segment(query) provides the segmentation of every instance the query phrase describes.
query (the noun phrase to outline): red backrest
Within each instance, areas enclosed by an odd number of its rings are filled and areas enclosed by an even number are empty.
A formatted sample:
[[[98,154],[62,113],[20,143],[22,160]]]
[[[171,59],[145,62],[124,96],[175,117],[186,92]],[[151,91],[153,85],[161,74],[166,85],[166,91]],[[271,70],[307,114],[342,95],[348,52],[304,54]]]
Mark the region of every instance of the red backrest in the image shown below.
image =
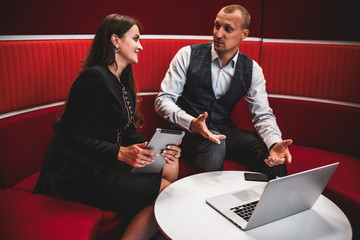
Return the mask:
[[[267,84],[267,89],[269,93],[325,99],[342,101],[356,103],[360,103],[360,96],[359,92],[360,88],[360,46],[331,45],[317,44],[278,43],[264,42],[261,45],[261,52],[260,65],[262,66]]]
[[[67,97],[71,83],[74,81],[82,59],[85,53],[91,44],[91,40],[45,40],[43,41],[6,41],[0,42],[0,80],[1,84],[0,93],[0,113],[10,112],[16,110],[32,107],[54,102],[62,101]]]
[[[14,185],[23,179],[40,170],[46,153],[54,134],[52,127],[56,122],[60,111],[64,105],[32,111],[1,119],[0,120],[0,180],[0,186],[9,187]],[[169,123],[164,120],[154,112],[154,100],[157,94],[141,95],[140,110],[145,123],[139,131],[145,136],[150,138],[154,132],[156,128],[168,128]]]
[[[157,94],[151,94],[147,95],[143,95],[140,97],[141,101],[140,100],[139,110],[144,121],[140,129],[139,130],[140,133],[149,139],[151,138],[154,133],[156,128],[168,128],[169,126],[169,122],[168,122],[155,113],[154,106],[154,101]]]
[[[5,187],[10,187],[26,177],[40,170],[48,147],[54,135],[52,127],[55,123],[57,119],[57,115],[62,106],[58,106],[30,112],[29,112],[6,118],[0,120],[0,176]]]
[[[344,154],[360,158],[360,151],[358,138],[360,134],[360,108],[356,107],[303,100],[299,100],[270,97],[269,103],[273,110],[284,139],[291,138],[294,140],[294,144],[316,148]]]
[[[0,114],[17,110],[65,100],[66,99],[71,85],[77,75],[85,54],[91,44],[92,40],[85,39],[77,40],[70,39],[66,40],[12,41],[0,41]],[[139,63],[134,66],[134,73],[139,92],[151,92],[158,91],[159,87],[171,60],[180,48],[187,45],[208,42],[211,40],[178,39],[142,39],[141,42],[144,49],[139,56]],[[240,50],[256,60],[259,59],[260,42],[256,41],[245,41],[240,45]]]

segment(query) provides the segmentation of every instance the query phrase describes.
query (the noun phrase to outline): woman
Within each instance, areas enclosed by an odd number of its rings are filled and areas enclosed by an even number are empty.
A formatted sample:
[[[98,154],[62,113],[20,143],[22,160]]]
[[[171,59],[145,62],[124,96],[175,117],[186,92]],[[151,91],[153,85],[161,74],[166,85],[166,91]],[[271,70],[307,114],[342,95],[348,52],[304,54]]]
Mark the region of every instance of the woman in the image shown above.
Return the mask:
[[[68,99],[65,110],[60,121],[54,127],[56,134],[48,150],[37,185],[33,193],[41,193],[83,203],[103,209],[137,214],[130,223],[124,234],[122,239],[147,239],[157,231],[153,210],[153,203],[160,191],[178,178],[178,156],[181,150],[176,146],[171,146],[162,153],[167,161],[162,172],[155,174],[141,174],[129,173],[132,167],[140,168],[152,163],[152,156],[156,156],[155,152],[143,148],[147,145],[145,137],[135,131],[141,122],[138,110],[138,103],[132,69],[132,64],[138,63],[138,55],[142,48],[139,40],[140,34],[140,27],[137,21],[129,17],[113,14],[106,17],[100,25],[97,31],[93,42],[84,61],[83,70],[73,84]]]

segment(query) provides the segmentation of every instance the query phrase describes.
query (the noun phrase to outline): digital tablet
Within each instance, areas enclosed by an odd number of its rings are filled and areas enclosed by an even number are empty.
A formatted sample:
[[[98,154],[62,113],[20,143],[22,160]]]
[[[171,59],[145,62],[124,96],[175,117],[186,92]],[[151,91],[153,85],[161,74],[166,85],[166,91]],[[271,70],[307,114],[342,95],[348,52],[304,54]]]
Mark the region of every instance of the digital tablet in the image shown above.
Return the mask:
[[[166,161],[162,155],[163,150],[167,149],[167,145],[178,145],[182,139],[185,133],[184,131],[180,131],[167,129],[163,129],[157,128],[153,136],[148,144],[146,148],[155,152],[160,156],[151,156],[154,160],[154,162],[141,168],[133,168],[130,172],[137,173],[159,173],[163,167],[166,163]]]

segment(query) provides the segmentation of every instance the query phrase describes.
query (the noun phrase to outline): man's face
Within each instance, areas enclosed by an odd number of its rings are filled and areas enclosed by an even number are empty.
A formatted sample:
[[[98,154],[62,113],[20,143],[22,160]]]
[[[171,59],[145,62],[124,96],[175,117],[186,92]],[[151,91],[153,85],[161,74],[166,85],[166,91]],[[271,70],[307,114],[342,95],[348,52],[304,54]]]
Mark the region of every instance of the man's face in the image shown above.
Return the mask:
[[[240,11],[235,11],[232,13],[226,13],[221,10],[217,15],[214,24],[213,33],[214,47],[218,54],[231,53],[235,54],[238,48],[241,41],[247,37],[249,33],[249,29],[243,29],[241,25],[243,21],[242,15]]]

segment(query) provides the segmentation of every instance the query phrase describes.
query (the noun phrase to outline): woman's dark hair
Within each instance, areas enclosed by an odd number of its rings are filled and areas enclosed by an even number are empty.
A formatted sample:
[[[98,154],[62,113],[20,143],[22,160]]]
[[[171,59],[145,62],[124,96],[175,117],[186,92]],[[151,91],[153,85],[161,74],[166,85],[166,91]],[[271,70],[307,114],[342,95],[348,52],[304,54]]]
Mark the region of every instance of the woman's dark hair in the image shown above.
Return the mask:
[[[124,16],[116,14],[110,14],[102,21],[97,31],[94,39],[87,53],[83,62],[82,70],[80,74],[85,71],[90,67],[96,65],[110,65],[115,63],[115,47],[111,41],[111,37],[114,33],[121,39],[127,31],[134,25],[137,25],[140,32],[140,25],[138,21],[128,16]],[[131,70],[132,72],[132,68],[127,68],[127,70]]]
[[[121,39],[124,35],[132,26],[137,25],[140,32],[140,25],[138,21],[128,16],[124,16],[116,14],[110,14],[102,21],[98,28],[93,41],[82,63],[82,67],[80,73],[80,75],[86,71],[89,68],[95,65],[103,65],[107,66],[115,63],[115,47],[111,41],[111,37],[114,33]],[[135,98],[134,124],[136,128],[140,127],[142,123],[142,119],[139,112],[139,98],[137,95],[137,90],[134,79],[133,74],[133,69],[131,63],[123,70],[121,79],[124,79],[129,87],[132,94]]]

